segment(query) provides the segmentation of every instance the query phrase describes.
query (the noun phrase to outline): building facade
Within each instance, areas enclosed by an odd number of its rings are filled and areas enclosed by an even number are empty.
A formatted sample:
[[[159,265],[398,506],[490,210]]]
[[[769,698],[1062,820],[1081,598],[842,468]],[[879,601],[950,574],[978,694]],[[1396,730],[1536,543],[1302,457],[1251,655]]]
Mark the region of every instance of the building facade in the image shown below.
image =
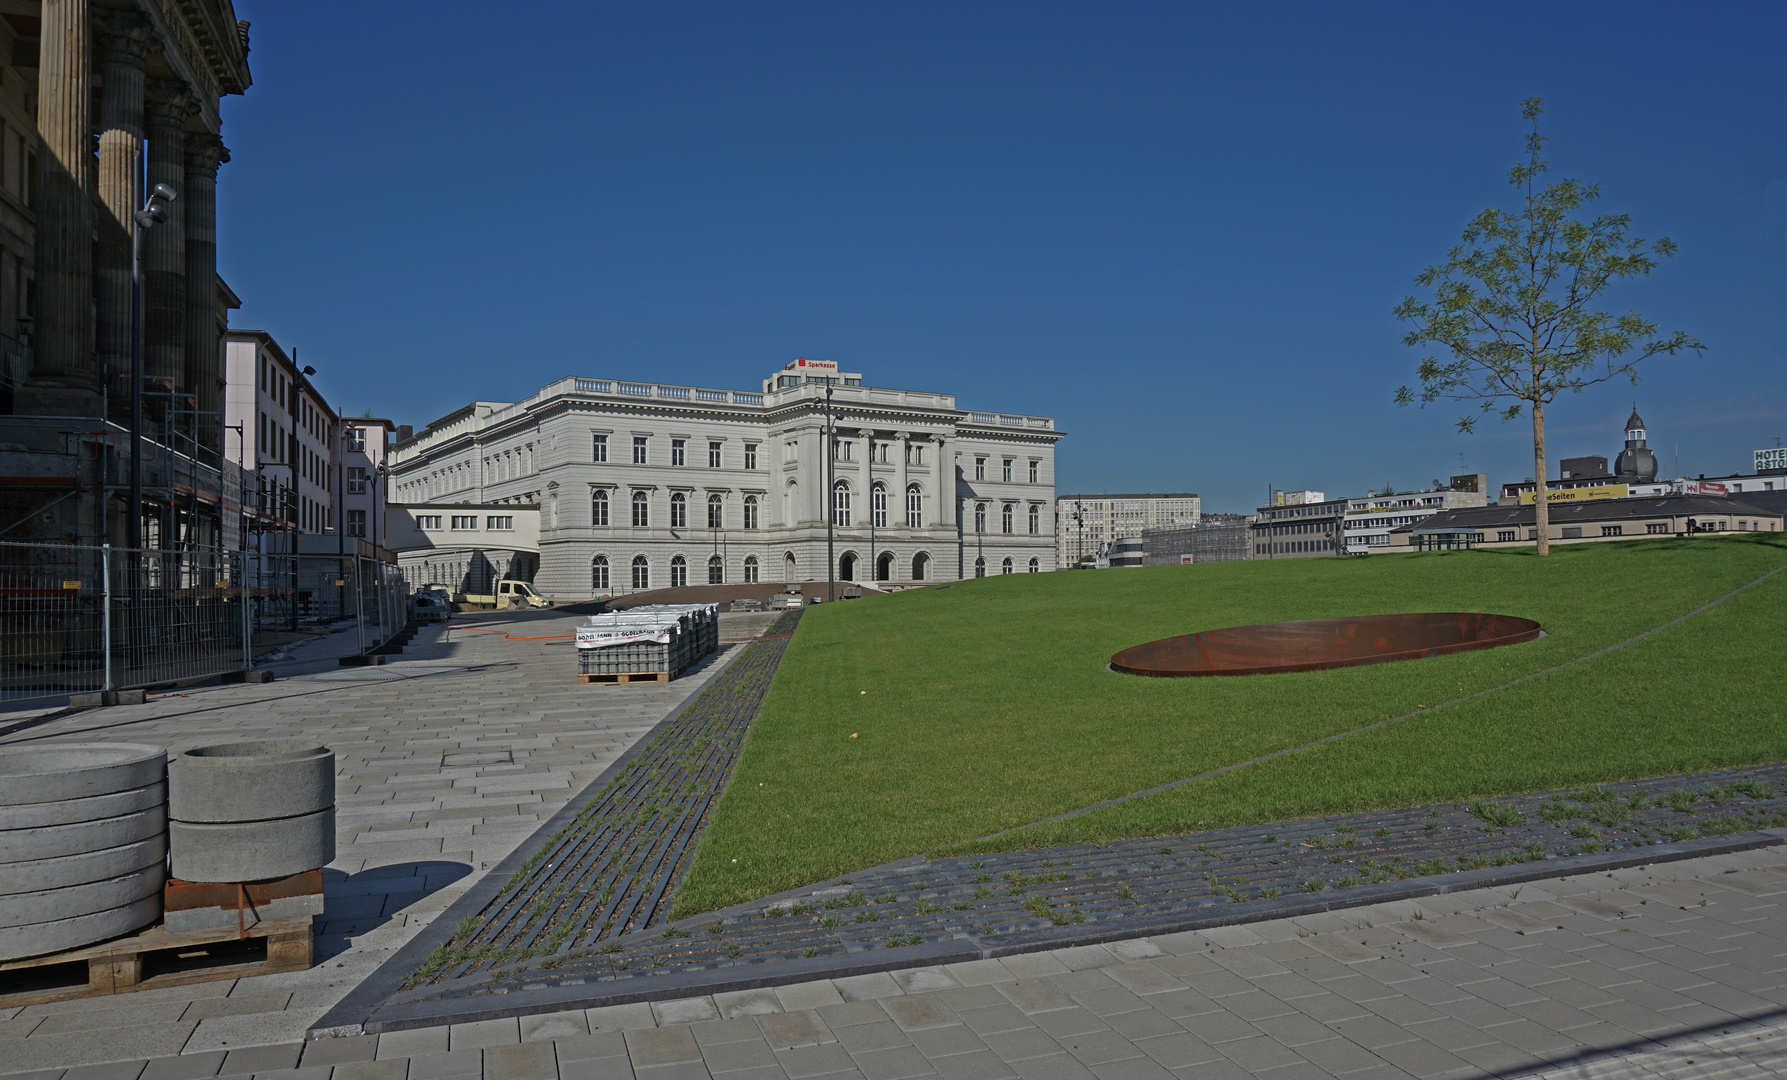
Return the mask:
[[[235,299],[216,274],[215,186],[218,168],[229,156],[219,136],[221,99],[249,86],[247,24],[237,20],[230,0],[114,0],[110,3],[45,0],[8,4],[0,23],[0,410],[6,414],[0,477],[38,476],[28,485],[0,481],[0,507],[9,519],[29,518],[32,526],[14,537],[122,543],[133,515],[151,546],[198,548],[227,546],[224,505],[241,491],[224,451],[222,330]],[[142,404],[145,461],[142,504],[129,506],[127,477],[132,359],[131,248],[146,185],[166,184],[178,194],[143,237],[144,317]]]
[[[1177,565],[1250,560],[1255,558],[1251,527],[1245,523],[1213,522],[1207,520],[1199,526],[1151,529],[1143,532],[1144,552],[1144,565]]]
[[[1323,492],[1281,492],[1282,500],[1275,499],[1273,505],[1258,508],[1255,519],[1251,526],[1255,559],[1270,559],[1332,555],[1340,552],[1344,521],[1350,502],[1347,498],[1328,499]]]
[[[338,456],[342,472],[337,479],[337,501],[341,510],[343,530],[347,536],[368,539],[376,547],[385,546],[385,511],[388,504],[389,455],[394,426],[387,418],[355,417],[341,419]]]
[[[1552,544],[1619,541],[1636,539],[1783,531],[1783,511],[1777,506],[1756,506],[1734,497],[1676,495],[1653,498],[1626,498],[1564,503],[1550,506],[1548,535]],[[1441,550],[1482,547],[1517,547],[1536,543],[1536,517],[1533,504],[1501,505],[1445,511],[1415,524],[1400,527],[1393,531],[1391,550]]]
[[[442,587],[452,594],[488,594],[494,582],[505,579],[534,581],[539,563],[540,511],[533,506],[438,503],[421,505],[391,504],[385,509],[384,546],[396,554],[400,569],[409,588]]]
[[[1201,519],[1201,498],[1195,493],[1099,494],[1060,495],[1055,501],[1057,548],[1055,556],[1057,566],[1096,565],[1101,558],[1111,559],[1110,546],[1121,539],[1142,537],[1144,530],[1196,526]],[[1120,565],[1141,565],[1139,551],[1118,556],[1126,561]]]
[[[338,417],[303,371],[270,334],[264,331],[233,329],[225,335],[225,427],[231,442],[236,440],[242,472],[242,534],[245,547],[273,555],[297,551],[297,537],[333,533],[335,442]]]
[[[565,378],[516,403],[474,401],[393,447],[390,465],[391,499],[415,511],[437,504],[539,508],[539,591],[562,600],[700,583],[825,581],[831,569],[839,580],[874,580],[895,585],[1054,569],[1054,447],[1061,437],[1051,418],[958,410],[953,395],[872,387],[830,365],[803,360],[765,379],[762,391],[738,391],[610,379]],[[833,533],[828,564],[827,521]]]
[[[1391,531],[1397,528],[1415,524],[1445,509],[1485,506],[1487,501],[1487,479],[1482,473],[1452,477],[1450,486],[1403,493],[1378,495],[1349,500],[1343,523],[1347,554],[1368,554],[1371,550],[1391,547]]]

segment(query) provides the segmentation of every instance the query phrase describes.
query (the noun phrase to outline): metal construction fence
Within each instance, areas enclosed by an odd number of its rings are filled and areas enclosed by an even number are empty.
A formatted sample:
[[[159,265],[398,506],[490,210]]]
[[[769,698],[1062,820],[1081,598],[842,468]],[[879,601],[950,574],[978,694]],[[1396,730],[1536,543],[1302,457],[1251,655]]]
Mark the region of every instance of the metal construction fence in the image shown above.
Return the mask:
[[[137,550],[111,547],[0,542],[0,703],[193,680],[251,669],[259,647],[274,633],[352,628],[358,634],[357,651],[373,649],[401,630],[407,619],[408,594],[395,566],[355,556],[263,556],[252,552]]]

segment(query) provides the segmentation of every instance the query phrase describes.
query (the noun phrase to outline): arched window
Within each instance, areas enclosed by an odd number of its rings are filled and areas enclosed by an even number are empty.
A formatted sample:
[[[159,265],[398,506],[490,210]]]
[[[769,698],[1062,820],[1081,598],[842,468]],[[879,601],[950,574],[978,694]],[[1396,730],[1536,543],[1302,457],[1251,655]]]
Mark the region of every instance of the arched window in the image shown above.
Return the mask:
[[[758,514],[759,506],[757,497],[753,495],[745,497],[744,504],[744,529],[755,529],[759,528]]]
[[[759,565],[757,557],[753,555],[745,558],[743,568],[745,583],[756,583],[759,579]]]
[[[596,591],[602,591],[610,588],[610,567],[606,556],[596,555],[592,561],[592,589]]]
[[[986,526],[987,508],[987,504],[983,503],[976,503],[974,513],[974,522],[975,532],[980,533],[985,532]]]
[[[1006,503],[1002,507],[1002,531],[1005,535],[1013,533],[1014,504]]]
[[[840,480],[835,483],[833,488],[832,509],[832,523],[834,527],[847,527],[850,523],[850,513],[851,493],[847,482]]]
[[[1013,571],[1013,560],[1009,557],[1002,559],[1001,568],[1001,575],[1010,575]]]
[[[984,557],[977,557],[974,564],[974,577],[983,579],[986,575],[986,561]]]
[[[723,526],[722,514],[723,510],[722,495],[715,493],[709,496],[707,506],[707,526],[711,529],[717,529]]]
[[[791,582],[795,581],[798,570],[796,556],[791,552],[786,552],[784,558],[784,582]]]
[[[798,481],[791,479],[785,486],[782,525],[794,525],[799,519],[800,510],[798,486]],[[794,580],[790,578],[785,580]]]
[[[632,525],[640,528],[649,526],[649,514],[647,496],[645,491],[635,491],[632,496]]]
[[[1040,515],[1040,506],[1037,504],[1033,504],[1029,507],[1028,520],[1028,529],[1030,534],[1035,535],[1039,533]]]
[[[877,558],[874,575],[874,579],[878,581],[892,581],[894,557],[892,552],[883,552]]]
[[[670,587],[675,588],[687,585],[687,563],[683,556],[677,555],[672,558],[670,566]]]
[[[720,556],[714,555],[708,559],[708,584],[724,584],[724,573],[723,562]]]
[[[921,552],[914,555],[912,561],[911,576],[913,581],[921,581],[925,580],[929,559],[927,555]]]
[[[909,528],[922,528],[922,499],[919,484],[908,484],[906,491],[906,523]]]
[[[1038,573],[1040,569],[1040,564],[1038,558],[1033,557],[1029,560],[1028,567],[1028,573]]]
[[[687,512],[686,500],[683,494],[679,492],[672,495],[670,506],[670,527],[674,529],[686,527],[687,519]]]
[[[638,555],[633,558],[631,565],[632,588],[636,590],[650,589],[650,577],[648,559],[643,555]]]
[[[876,528],[886,528],[888,523],[887,489],[884,483],[877,482],[871,488],[871,507],[873,523]]]
[[[592,526],[601,527],[608,526],[610,522],[610,503],[608,491],[599,489],[592,493]]]

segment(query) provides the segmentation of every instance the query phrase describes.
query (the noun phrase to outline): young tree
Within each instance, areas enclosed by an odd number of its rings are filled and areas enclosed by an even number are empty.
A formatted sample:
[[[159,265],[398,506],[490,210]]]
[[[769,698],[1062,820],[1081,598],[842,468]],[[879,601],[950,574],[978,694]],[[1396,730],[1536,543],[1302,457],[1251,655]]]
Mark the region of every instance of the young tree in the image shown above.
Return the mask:
[[[1433,295],[1426,302],[1409,296],[1394,311],[1398,319],[1415,325],[1404,337],[1404,345],[1441,348],[1450,358],[1427,357],[1418,365],[1419,392],[1403,385],[1394,397],[1403,406],[1419,400],[1422,407],[1439,400],[1480,402],[1478,413],[1459,418],[1459,430],[1472,433],[1479,418],[1493,413],[1506,423],[1530,410],[1533,433],[1537,553],[1549,554],[1544,410],[1561,391],[1574,392],[1625,374],[1636,384],[1638,364],[1649,357],[1705,348],[1682,330],[1659,338],[1656,325],[1634,312],[1616,316],[1592,308],[1598,297],[1617,279],[1650,274],[1659,259],[1674,256],[1677,245],[1665,237],[1652,242],[1630,235],[1630,215],[1604,215],[1588,220],[1578,212],[1601,196],[1600,186],[1567,179],[1537,187],[1549,164],[1539,156],[1547,140],[1538,130],[1542,99],[1525,100],[1521,114],[1533,125],[1526,141],[1529,159],[1510,170],[1509,183],[1525,193],[1519,210],[1487,209],[1474,218],[1442,264],[1428,267],[1414,280]]]

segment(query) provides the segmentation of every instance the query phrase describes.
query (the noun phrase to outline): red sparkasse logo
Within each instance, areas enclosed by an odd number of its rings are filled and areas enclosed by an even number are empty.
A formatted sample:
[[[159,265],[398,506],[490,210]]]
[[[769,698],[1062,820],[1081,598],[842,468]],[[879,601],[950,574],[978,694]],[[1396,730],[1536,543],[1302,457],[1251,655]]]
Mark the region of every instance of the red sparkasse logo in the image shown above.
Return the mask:
[[[838,371],[838,364],[832,361],[812,360],[802,357],[797,359],[794,366],[799,367],[825,371]]]

